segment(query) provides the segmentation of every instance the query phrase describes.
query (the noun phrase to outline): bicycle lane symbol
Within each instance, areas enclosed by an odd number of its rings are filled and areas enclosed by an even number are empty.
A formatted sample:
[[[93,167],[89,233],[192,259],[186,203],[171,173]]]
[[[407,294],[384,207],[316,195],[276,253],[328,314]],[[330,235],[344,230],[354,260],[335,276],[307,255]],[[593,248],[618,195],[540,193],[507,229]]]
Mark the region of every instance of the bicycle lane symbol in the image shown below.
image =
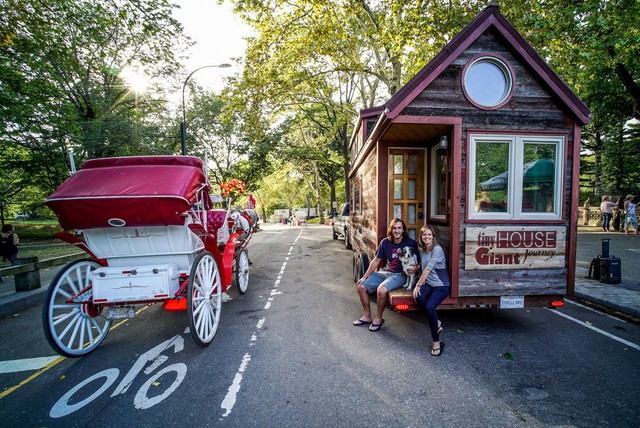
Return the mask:
[[[66,416],[84,407],[100,396],[114,384],[119,376],[120,372],[119,368],[109,368],[93,375],[78,384],[61,397],[54,405],[48,414],[52,418],[58,418]],[[175,391],[185,378],[188,367],[183,363],[176,363],[167,366],[153,374],[140,388],[135,395],[133,403],[135,408],[140,410],[150,408],[164,400]],[[153,348],[140,356],[112,393],[112,397],[126,393],[138,375],[144,370],[144,374],[150,375],[170,358],[162,352],[174,347],[174,354],[184,350],[184,337],[177,335]],[[176,376],[172,384],[160,395],[149,397],[149,389],[162,375],[174,371]],[[89,396],[78,402],[70,403],[74,397],[86,386],[104,377],[102,386]]]

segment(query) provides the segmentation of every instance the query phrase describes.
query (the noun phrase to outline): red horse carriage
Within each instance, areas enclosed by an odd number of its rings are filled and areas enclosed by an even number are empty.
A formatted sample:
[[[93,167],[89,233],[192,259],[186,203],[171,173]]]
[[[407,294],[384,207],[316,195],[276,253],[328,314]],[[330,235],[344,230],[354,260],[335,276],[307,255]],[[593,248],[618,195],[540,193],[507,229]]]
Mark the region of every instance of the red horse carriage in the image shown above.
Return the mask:
[[[191,334],[198,345],[207,346],[213,340],[219,324],[223,292],[232,285],[234,272],[236,285],[242,295],[247,291],[249,276],[248,243],[257,225],[257,214],[252,210],[212,209],[213,205],[209,192],[210,186],[200,158],[183,156],[148,156],[138,157],[94,159],[85,162],[82,168],[51,194],[46,203],[56,214],[64,232],[56,234],[57,238],[79,247],[89,254],[90,258],[73,262],[61,269],[50,285],[43,309],[43,322],[48,343],[61,355],[79,357],[91,352],[105,339],[113,320],[134,317],[134,305],[162,302],[164,309],[170,311],[187,310]],[[76,230],[81,238],[69,230]]]

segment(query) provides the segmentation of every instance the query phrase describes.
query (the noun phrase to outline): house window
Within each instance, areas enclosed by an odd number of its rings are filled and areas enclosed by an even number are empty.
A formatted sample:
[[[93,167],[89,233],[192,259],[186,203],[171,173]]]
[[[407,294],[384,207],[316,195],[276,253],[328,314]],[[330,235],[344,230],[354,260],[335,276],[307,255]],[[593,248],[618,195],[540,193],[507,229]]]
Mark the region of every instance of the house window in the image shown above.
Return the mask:
[[[470,135],[468,214],[470,219],[493,219],[538,220],[560,219],[562,214],[561,204],[563,189],[562,181],[564,164],[563,159],[564,137],[506,136]]]
[[[496,57],[490,56],[481,56],[468,63],[463,72],[463,91],[468,100],[477,107],[487,109],[492,109],[499,108],[507,102],[512,92],[514,79],[513,74],[506,62]]]

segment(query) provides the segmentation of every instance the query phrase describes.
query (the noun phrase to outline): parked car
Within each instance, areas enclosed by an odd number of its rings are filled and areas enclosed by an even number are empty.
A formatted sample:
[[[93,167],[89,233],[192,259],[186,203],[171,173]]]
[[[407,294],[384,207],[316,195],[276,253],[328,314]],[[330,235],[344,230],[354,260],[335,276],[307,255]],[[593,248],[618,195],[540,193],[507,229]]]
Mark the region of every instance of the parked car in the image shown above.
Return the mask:
[[[332,226],[333,234],[333,239],[336,240],[340,237],[343,237],[345,241],[345,246],[347,249],[351,249],[350,228],[349,224],[350,222],[350,208],[349,203],[345,203],[339,215],[334,215],[331,222]]]

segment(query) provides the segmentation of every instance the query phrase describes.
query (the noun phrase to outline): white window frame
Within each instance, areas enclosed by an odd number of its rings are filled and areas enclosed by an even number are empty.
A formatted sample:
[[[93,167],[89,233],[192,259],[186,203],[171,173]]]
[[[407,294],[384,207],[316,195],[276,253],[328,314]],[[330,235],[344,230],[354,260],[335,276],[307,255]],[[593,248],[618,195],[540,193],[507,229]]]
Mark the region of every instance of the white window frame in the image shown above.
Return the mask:
[[[467,209],[468,219],[503,220],[562,220],[562,203],[564,192],[564,181],[563,183],[565,161],[564,154],[565,139],[561,136],[509,135],[498,135],[470,134],[469,139],[469,154],[467,187],[468,191]],[[507,212],[475,212],[476,190],[475,186],[476,168],[476,147],[478,143],[503,143],[509,145]],[[523,160],[525,144],[546,144],[555,146],[554,212],[522,212],[523,184]]]

